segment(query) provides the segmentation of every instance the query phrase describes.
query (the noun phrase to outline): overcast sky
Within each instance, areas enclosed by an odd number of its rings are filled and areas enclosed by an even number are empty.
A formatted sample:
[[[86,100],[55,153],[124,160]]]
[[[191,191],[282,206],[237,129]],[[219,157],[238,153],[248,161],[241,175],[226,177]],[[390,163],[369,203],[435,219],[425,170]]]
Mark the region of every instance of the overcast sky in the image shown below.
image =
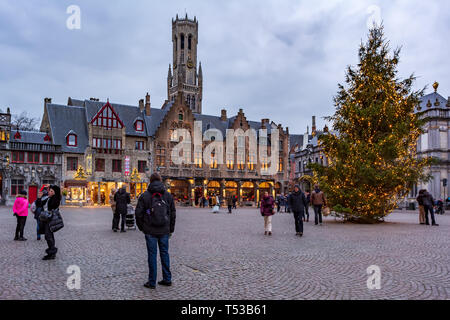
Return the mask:
[[[198,58],[202,63],[204,82],[203,113],[217,115],[224,106],[232,116],[242,107],[248,119],[259,121],[265,117],[289,127],[291,133],[305,133],[307,125],[311,126],[311,116],[317,115],[318,127],[322,128],[326,122],[321,118],[335,112],[332,100],[337,91],[337,83],[344,83],[345,67],[356,64],[359,43],[367,38],[369,21],[382,19],[392,47],[403,46],[399,74],[404,77],[414,72],[418,77],[416,89],[432,84],[436,79],[440,84],[439,91],[446,99],[450,94],[450,1],[367,1],[355,0],[331,1],[235,0],[217,1],[126,1],[122,0],[48,1],[0,0],[0,109],[11,107],[13,114],[25,111],[36,117],[42,117],[44,97],[51,97],[54,103],[66,104],[68,96],[84,100],[94,97],[118,103],[136,104],[150,91],[152,107],[160,107],[166,98],[166,82],[168,66],[172,61],[171,20],[176,14],[194,16],[199,20],[199,35]],[[77,4],[81,10],[81,30],[69,30],[66,25],[68,5]]]

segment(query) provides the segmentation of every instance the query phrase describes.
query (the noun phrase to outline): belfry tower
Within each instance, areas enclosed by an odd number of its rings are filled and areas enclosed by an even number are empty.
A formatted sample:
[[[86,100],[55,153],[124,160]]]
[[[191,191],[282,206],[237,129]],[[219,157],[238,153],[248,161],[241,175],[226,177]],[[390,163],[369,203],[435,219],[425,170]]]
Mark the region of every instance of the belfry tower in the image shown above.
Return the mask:
[[[187,14],[184,19],[180,19],[177,14],[175,21],[172,18],[173,65],[173,74],[171,64],[169,66],[167,82],[168,100],[175,101],[178,92],[182,92],[183,96],[187,104],[194,113],[202,113],[202,93],[203,81],[201,63],[197,64],[198,25],[197,19],[189,20]]]

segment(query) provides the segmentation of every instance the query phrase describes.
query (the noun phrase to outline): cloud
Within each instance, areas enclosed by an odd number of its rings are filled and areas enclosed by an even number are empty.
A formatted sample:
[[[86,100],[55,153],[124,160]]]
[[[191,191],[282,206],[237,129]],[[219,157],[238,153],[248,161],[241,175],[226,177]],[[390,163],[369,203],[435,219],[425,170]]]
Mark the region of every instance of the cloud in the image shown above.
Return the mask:
[[[254,1],[172,1],[168,3],[141,1],[47,1],[21,2],[6,0],[0,2],[0,108],[10,107],[15,114],[26,110],[34,116],[42,116],[43,97],[52,97],[55,103],[66,103],[69,96],[81,99],[95,97],[120,103],[136,104],[149,90],[154,107],[161,105],[166,98],[166,80],[168,64],[172,62],[171,20],[177,13],[183,17],[186,10],[191,18],[195,14],[199,22],[199,37],[198,58],[202,63],[204,79],[204,113],[219,115],[221,108],[227,107],[229,115],[243,108],[248,118],[254,120],[269,118],[290,128],[290,132],[304,133],[314,114],[318,119],[318,127],[323,127],[326,122],[320,118],[334,113],[332,98],[337,93],[337,83],[343,83],[346,65],[356,65],[358,46],[367,36],[368,7],[377,5],[392,47],[402,46],[400,75],[404,77],[414,72],[418,77],[416,89],[438,80],[442,95],[450,95],[449,65],[448,61],[450,21],[450,3],[441,1],[322,1]],[[66,7],[75,3],[81,7],[81,30],[66,29]]]

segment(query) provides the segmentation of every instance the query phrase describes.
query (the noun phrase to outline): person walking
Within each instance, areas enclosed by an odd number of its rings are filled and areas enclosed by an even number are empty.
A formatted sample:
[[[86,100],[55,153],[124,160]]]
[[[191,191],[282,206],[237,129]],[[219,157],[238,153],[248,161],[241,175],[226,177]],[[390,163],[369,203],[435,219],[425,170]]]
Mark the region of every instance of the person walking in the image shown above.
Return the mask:
[[[119,224],[118,218],[120,219],[120,215],[119,217],[117,217],[116,212],[116,203],[114,199],[114,198],[116,191],[115,189],[111,189],[111,192],[109,196],[109,202],[113,213],[112,226],[112,230],[116,232],[118,231],[116,229],[115,231],[115,226]]]
[[[229,194],[227,198],[228,213],[230,214],[232,213],[233,201],[234,198],[233,195]]]
[[[139,197],[135,212],[137,227],[145,234],[148,256],[149,275],[148,280],[143,286],[152,289],[156,289],[157,271],[157,251],[159,247],[162,268],[163,280],[157,283],[160,285],[172,286],[172,277],[170,269],[169,244],[169,239],[174,232],[176,217],[176,210],[172,195],[166,191],[160,175],[155,172],[150,178],[150,184],[147,191]]]
[[[45,238],[47,242],[48,247],[46,250],[47,255],[43,257],[43,260],[51,260],[55,259],[58,250],[56,247],[54,235],[50,228],[50,220],[46,221],[41,221],[41,224],[39,228],[41,234],[45,234]],[[46,206],[46,211],[54,213],[53,212],[59,209],[61,198],[61,191],[59,187],[55,185],[49,186],[48,199],[43,209],[44,211]]]
[[[419,190],[419,193],[416,199],[418,203],[419,211],[419,223],[422,225],[426,224],[425,223],[425,219],[424,200],[424,189],[420,189],[422,190]]]
[[[37,225],[36,232],[37,230],[37,241],[41,240],[40,226],[41,224],[39,218],[41,213],[44,209],[44,207],[46,204],[48,200],[48,188],[46,187],[42,187],[35,202],[36,210],[34,213],[34,218],[36,219]]]
[[[237,209],[237,195],[234,195],[232,201],[233,209]]]
[[[315,225],[319,225],[318,224],[322,225],[322,207],[327,205],[326,204],[326,198],[324,194],[320,189],[318,184],[314,184],[314,190],[311,195],[311,201],[314,208],[315,218]]]
[[[28,204],[27,193],[25,190],[21,190],[17,196],[13,205],[13,213],[17,220],[17,222],[14,241],[24,241],[28,240],[24,237],[24,229],[26,222],[28,214],[29,202]]]
[[[279,213],[281,208],[281,195],[279,194],[277,194],[275,203],[277,208],[277,213]]]
[[[121,218],[121,233],[125,233],[126,232],[125,228],[125,224],[126,216],[128,209],[128,204],[130,204],[130,195],[126,190],[126,186],[122,186],[122,188],[120,188],[118,192],[116,192],[114,196],[114,200],[116,205],[116,219],[114,227],[114,232],[117,232],[119,228],[119,221]]]
[[[311,194],[310,192],[306,192],[306,199],[307,203],[305,207],[305,215],[303,219],[303,221],[309,222],[309,209],[311,198]]]
[[[423,200],[424,209],[425,213],[425,223],[426,225],[430,225],[428,215],[428,213],[430,213],[433,227],[434,226],[439,226],[436,222],[433,208],[434,204],[434,200],[431,194],[426,190],[425,190],[423,194],[424,195]]]
[[[295,222],[296,235],[302,237],[303,235],[303,219],[305,207],[307,206],[307,202],[305,194],[300,189],[299,185],[295,185],[294,190],[291,195],[289,199],[289,205],[292,211],[294,216]]]
[[[274,214],[274,202],[275,202],[272,196],[271,197],[267,191],[264,194],[260,204],[260,210],[261,214],[264,218],[264,227],[265,231],[264,235],[267,235],[271,236],[272,234],[272,217]]]

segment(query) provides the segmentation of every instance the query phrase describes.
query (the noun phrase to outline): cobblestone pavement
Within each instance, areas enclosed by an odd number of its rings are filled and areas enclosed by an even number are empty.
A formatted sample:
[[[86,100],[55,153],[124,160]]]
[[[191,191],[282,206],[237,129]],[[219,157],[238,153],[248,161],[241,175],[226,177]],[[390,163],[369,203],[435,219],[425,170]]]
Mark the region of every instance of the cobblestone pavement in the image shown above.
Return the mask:
[[[450,214],[437,217],[440,227],[418,225],[418,214],[404,211],[395,213],[388,217],[386,223],[378,225],[364,225],[344,224],[330,217],[326,218],[323,226],[316,226],[311,222],[305,224],[304,238],[295,237],[292,214],[278,214],[273,217],[273,237],[263,236],[263,220],[256,209],[239,209],[233,214],[212,214],[207,209],[179,208],[175,233],[170,242],[173,287],[157,287],[156,291],[142,287],[147,278],[146,249],[143,235],[138,230],[121,234],[110,231],[112,215],[110,208],[62,208],[66,227],[54,235],[59,252],[55,261],[42,261],[46,244],[45,240],[35,241],[35,221],[30,214],[26,226],[26,242],[14,242],[15,219],[9,208],[1,207],[0,212],[0,299],[382,299],[450,299]],[[78,265],[81,269],[81,290],[69,290],[66,285],[69,265]],[[367,268],[371,265],[378,265],[381,270],[381,290],[367,289]],[[161,279],[161,269],[158,261],[158,278]]]

